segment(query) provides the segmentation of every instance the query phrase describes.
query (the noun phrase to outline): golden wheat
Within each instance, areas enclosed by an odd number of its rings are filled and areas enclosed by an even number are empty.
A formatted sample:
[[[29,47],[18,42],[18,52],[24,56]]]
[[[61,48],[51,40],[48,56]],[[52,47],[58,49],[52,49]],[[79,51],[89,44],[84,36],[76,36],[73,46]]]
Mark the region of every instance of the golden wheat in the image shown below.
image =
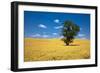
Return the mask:
[[[72,42],[69,46],[65,46],[64,42],[62,41],[60,40],[62,39],[44,39],[28,38],[23,39],[25,40],[24,51],[24,60],[25,62],[30,61],[41,61],[56,60],[69,60],[73,59],[71,60],[78,59],[89,59],[90,57],[90,42],[89,40],[75,39],[73,43]]]

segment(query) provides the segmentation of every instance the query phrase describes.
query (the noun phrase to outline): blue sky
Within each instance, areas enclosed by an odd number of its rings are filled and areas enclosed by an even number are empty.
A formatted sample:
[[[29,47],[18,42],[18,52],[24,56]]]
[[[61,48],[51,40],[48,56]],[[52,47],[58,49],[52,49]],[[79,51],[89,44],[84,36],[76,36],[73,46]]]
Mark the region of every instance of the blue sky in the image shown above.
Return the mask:
[[[24,37],[39,38],[60,38],[62,37],[61,33],[61,29],[63,26],[63,22],[66,20],[70,20],[76,24],[80,27],[80,31],[78,35],[77,34],[76,38],[86,39],[90,39],[90,14],[86,14],[72,13],[66,13],[50,12],[44,12],[28,11],[24,11]]]

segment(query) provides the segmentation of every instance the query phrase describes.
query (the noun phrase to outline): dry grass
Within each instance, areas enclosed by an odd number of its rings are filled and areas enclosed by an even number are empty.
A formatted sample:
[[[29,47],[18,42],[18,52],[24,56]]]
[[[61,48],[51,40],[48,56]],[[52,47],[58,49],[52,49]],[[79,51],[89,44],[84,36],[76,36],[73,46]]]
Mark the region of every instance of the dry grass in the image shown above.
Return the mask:
[[[25,38],[25,44],[24,48],[25,46],[24,56],[24,60],[25,62],[32,61],[41,61],[56,60],[69,60],[73,59],[71,60],[80,59],[89,59],[90,57],[90,42],[89,40],[75,39],[73,43],[68,46],[65,46],[64,42],[59,39],[39,39],[29,38]]]

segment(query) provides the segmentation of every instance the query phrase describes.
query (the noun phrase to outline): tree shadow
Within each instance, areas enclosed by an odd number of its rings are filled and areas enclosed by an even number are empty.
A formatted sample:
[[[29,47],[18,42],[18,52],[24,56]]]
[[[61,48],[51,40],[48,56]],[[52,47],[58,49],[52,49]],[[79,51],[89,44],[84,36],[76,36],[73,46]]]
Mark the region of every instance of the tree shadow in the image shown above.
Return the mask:
[[[63,45],[66,46],[80,46],[77,44],[70,44],[68,45]]]
[[[67,45],[70,46],[80,46],[77,44],[69,44],[71,45]]]

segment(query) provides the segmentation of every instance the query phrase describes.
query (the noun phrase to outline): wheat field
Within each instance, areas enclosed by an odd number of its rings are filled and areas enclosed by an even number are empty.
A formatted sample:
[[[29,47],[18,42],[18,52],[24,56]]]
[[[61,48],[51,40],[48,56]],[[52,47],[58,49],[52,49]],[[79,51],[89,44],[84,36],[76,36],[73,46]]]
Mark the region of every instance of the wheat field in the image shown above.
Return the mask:
[[[48,39],[32,38],[25,38],[24,41],[25,45],[24,46],[24,60],[25,62],[34,61],[43,61],[58,60],[68,60],[83,59],[89,59],[90,57],[90,40],[80,39],[75,39],[73,43],[72,42],[69,46],[65,46],[64,42],[60,39],[55,39],[57,38],[53,39]]]

